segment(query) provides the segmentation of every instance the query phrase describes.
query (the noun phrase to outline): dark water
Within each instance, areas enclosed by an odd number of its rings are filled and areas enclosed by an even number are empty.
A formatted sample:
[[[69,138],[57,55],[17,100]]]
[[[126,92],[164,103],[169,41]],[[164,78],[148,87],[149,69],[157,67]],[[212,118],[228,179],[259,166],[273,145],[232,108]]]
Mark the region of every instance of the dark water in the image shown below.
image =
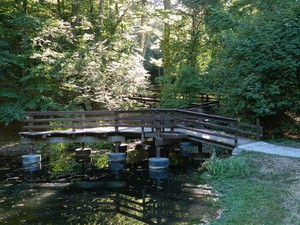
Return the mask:
[[[29,173],[22,170],[21,156],[0,156],[0,224],[7,224],[122,224],[205,224],[217,216],[219,209],[212,204],[217,200],[217,196],[213,194],[210,187],[206,185],[197,185],[193,183],[196,168],[188,164],[170,166],[168,173],[158,174],[162,179],[153,179],[153,174],[149,174],[147,161],[129,164],[121,171],[112,171],[105,165],[100,169],[90,163],[83,167],[80,163],[73,168],[87,169],[83,171],[75,172],[70,171],[66,174],[53,173],[53,163],[51,164],[49,159],[43,161],[42,170]]]

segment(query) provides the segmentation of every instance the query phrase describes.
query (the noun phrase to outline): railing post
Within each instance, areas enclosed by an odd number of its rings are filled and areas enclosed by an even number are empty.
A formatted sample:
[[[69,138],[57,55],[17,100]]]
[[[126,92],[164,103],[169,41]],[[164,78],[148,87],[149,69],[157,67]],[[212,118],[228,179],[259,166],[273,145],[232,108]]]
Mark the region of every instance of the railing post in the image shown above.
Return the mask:
[[[119,117],[118,112],[114,112],[114,120],[115,128],[115,132],[118,132],[119,131],[118,127],[119,129],[118,125],[119,121]]]
[[[172,111],[170,115],[171,117],[171,122],[170,120],[171,125],[170,123],[171,127],[171,130],[170,128],[171,133],[174,133],[174,125],[175,127],[174,120],[174,114]]]
[[[237,147],[238,145],[238,129],[239,131],[238,126],[238,122],[235,122],[234,125],[235,129],[234,134],[234,147]]]
[[[155,121],[155,134],[156,132],[155,136],[156,140],[159,138],[160,138],[161,129],[160,126],[160,112],[156,112]],[[156,158],[160,158],[161,156],[161,148],[156,142]]]
[[[260,122],[259,118],[256,118],[256,141],[259,141],[260,140],[261,132],[260,126]]]
[[[119,153],[119,149],[120,149],[121,142],[115,142],[115,153]]]
[[[160,125],[165,125],[164,116],[164,114],[162,113],[159,114]],[[163,126],[161,129],[161,132],[165,132],[165,128]]]
[[[144,117],[144,113],[142,111],[141,116],[141,124],[142,122],[141,126],[142,124],[141,129],[141,138],[142,144],[145,140],[145,130],[144,132],[145,120],[142,118]]]
[[[72,121],[72,131],[75,132],[76,130],[76,125],[75,121]],[[76,116],[75,113],[72,117],[73,119],[77,117]]]
[[[83,127],[85,124],[85,114],[82,114],[81,117]],[[84,129],[85,129],[85,127],[81,128]]]
[[[154,132],[155,120],[155,113],[152,112],[150,115],[152,115],[153,120],[152,118],[151,122],[151,126],[152,124],[151,131]]]
[[[159,138],[160,136],[161,131],[160,124],[161,126],[160,116],[160,112],[156,112],[155,121],[155,127],[156,137]]]
[[[33,116],[31,115],[29,115],[29,119],[32,120],[33,120]],[[30,122],[29,125],[30,126],[32,127],[33,126],[33,122]],[[31,128],[30,127],[29,132],[33,132],[33,129]]]

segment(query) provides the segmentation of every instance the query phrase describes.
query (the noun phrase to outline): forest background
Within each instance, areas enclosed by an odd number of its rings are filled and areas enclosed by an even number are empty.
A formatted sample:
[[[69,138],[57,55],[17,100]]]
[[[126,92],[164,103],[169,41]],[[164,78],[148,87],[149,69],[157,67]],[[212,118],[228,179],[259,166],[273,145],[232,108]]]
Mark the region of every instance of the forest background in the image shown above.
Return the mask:
[[[23,119],[23,112],[31,110],[89,110],[137,108],[135,101],[125,97],[148,94],[150,84],[160,84],[161,107],[168,108],[186,106],[197,101],[198,94],[207,94],[220,100],[219,114],[238,118],[242,121],[252,122],[259,117],[269,136],[281,136],[298,137],[300,128],[300,2],[295,0],[114,0],[1,0],[0,5],[0,122],[7,125]]]

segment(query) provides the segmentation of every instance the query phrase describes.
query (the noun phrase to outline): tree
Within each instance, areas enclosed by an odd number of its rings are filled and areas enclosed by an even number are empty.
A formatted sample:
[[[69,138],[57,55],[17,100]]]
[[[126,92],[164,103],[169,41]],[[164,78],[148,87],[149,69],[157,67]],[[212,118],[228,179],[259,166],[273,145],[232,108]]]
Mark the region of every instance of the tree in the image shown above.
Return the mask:
[[[138,1],[120,0],[100,1],[96,0],[84,1],[73,0],[67,1],[34,1],[29,0],[16,2],[8,0],[3,0],[0,6],[1,11],[5,12],[0,16],[0,43],[1,47],[0,54],[1,75],[0,110],[0,121],[7,123],[15,119],[21,120],[23,110],[62,110],[66,109],[79,110],[83,109],[88,110],[100,108],[112,109],[132,107],[134,102],[123,98],[145,91],[148,81],[148,75],[143,66],[143,59],[139,53],[138,35],[134,33],[137,15],[139,15],[141,5]]]
[[[203,19],[211,5],[215,4],[215,1],[202,1],[195,0],[191,1],[178,1],[178,3],[169,8],[173,9],[165,12],[164,16],[167,17],[167,26],[165,26],[164,37],[162,41],[162,50],[164,54],[164,74],[159,80],[159,82],[162,87],[161,99],[163,107],[171,108],[173,107],[186,106],[191,104],[197,102],[197,95],[205,93],[205,88],[203,80],[209,60],[208,61],[211,49],[207,46],[208,41]]]
[[[266,128],[270,130],[270,125],[274,128],[278,127],[282,134],[281,124],[288,115],[292,118],[299,116],[300,108],[299,100],[300,94],[299,58],[300,54],[299,17],[299,2],[294,0],[283,1],[279,2],[270,0],[268,1],[261,1],[257,0],[250,3],[249,1],[235,1],[228,9],[224,9],[223,15],[227,15],[227,29],[223,30],[219,35],[220,45],[220,49],[210,64],[210,69],[208,78],[212,87],[212,93],[223,97],[222,106],[222,111],[229,115],[249,120],[256,118],[261,118]],[[224,20],[218,22],[224,29]],[[217,26],[217,22],[213,25]]]

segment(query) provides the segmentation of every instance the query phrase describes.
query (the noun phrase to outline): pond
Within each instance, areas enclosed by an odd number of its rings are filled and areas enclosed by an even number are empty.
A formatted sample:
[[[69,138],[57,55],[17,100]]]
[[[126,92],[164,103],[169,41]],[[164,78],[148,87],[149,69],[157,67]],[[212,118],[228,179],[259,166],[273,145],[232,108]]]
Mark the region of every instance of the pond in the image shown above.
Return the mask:
[[[70,152],[61,152],[63,164],[58,159],[58,151],[49,151],[47,156],[43,156],[41,171],[27,172],[22,169],[21,156],[0,155],[0,224],[7,224],[115,224],[205,224],[217,217],[220,209],[214,203],[219,197],[206,185],[193,183],[194,178],[197,168],[184,159],[174,160],[168,171],[160,174],[149,173],[146,155],[142,154],[141,160],[136,160],[140,154],[134,151],[126,157],[135,158],[134,162],[126,161],[126,165],[122,165],[123,169],[117,170],[109,167],[105,153],[100,151],[95,153],[91,163],[76,163]]]

